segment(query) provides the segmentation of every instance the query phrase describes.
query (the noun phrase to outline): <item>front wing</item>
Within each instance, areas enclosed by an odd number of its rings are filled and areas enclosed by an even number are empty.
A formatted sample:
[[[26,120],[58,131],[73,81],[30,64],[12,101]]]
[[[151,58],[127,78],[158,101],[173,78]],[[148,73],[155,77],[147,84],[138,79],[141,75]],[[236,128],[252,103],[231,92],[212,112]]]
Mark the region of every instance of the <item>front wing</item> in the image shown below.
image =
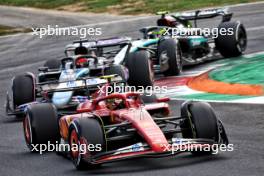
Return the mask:
[[[94,156],[90,162],[92,164],[99,164],[112,162],[129,159],[144,157],[165,157],[179,154],[185,152],[189,152],[196,147],[200,147],[200,149],[207,147],[207,148],[213,145],[214,144],[218,144],[214,142],[216,141],[205,139],[190,139],[176,138],[172,138],[169,144],[169,146],[164,147],[164,152],[156,152],[151,149],[146,143],[137,143],[133,145],[122,148],[116,150],[100,153]]]

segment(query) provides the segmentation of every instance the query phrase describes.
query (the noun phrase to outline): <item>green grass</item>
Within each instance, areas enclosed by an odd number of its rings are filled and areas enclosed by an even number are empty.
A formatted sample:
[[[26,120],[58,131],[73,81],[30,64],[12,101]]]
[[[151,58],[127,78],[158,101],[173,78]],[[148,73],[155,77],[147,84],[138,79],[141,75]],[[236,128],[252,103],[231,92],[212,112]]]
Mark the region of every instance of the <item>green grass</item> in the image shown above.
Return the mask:
[[[258,54],[260,55],[256,55],[249,58],[243,58],[239,60],[235,60],[237,59],[232,60],[224,66],[210,72],[209,75],[211,79],[223,82],[233,83],[246,84],[259,84],[264,85],[264,77],[263,73],[264,67],[264,55],[262,54]]]
[[[0,25],[0,36],[5,35],[17,33],[22,32],[33,32],[29,29],[23,28],[15,28],[7,26]]]
[[[4,5],[21,6],[35,7],[40,8],[54,8],[65,5],[76,3],[78,1],[72,0],[0,0],[0,4]]]
[[[256,96],[248,96],[232,95],[223,94],[209,93],[198,93],[196,94],[192,94],[188,95],[176,96],[172,98],[178,98],[192,100],[210,100],[227,101],[236,100],[248,98],[252,98]]]
[[[57,9],[68,10],[75,9],[75,11],[100,12],[106,12],[118,14],[135,14],[154,13],[161,10],[168,10],[173,12],[183,10],[187,10],[199,8],[203,7],[207,7],[223,5],[227,5],[239,3],[245,3],[249,2],[260,1],[261,0],[37,0],[39,1],[31,0],[0,0],[0,4],[5,5],[24,6],[42,8],[53,9]],[[73,5],[73,7],[68,7],[64,9],[65,5]]]

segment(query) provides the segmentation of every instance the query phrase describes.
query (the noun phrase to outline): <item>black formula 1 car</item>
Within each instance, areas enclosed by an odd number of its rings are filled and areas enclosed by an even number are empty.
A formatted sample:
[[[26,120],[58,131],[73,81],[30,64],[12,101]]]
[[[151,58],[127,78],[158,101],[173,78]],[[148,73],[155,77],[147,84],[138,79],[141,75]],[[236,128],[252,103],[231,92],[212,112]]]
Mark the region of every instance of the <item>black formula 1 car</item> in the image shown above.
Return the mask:
[[[165,73],[169,72],[173,75],[178,75],[181,71],[182,65],[184,65],[200,63],[207,60],[218,58],[223,55],[224,58],[241,56],[246,49],[247,43],[247,37],[246,30],[242,23],[238,21],[231,21],[232,13],[229,13],[227,9],[208,9],[206,10],[197,10],[193,12],[185,12],[168,15],[168,12],[157,12],[162,17],[157,20],[157,26],[144,27],[141,31],[145,39],[153,40],[158,38],[156,50],[154,57],[156,57],[156,64],[161,72]],[[220,24],[216,27],[198,27],[197,21],[216,17],[222,17]]]
[[[56,60],[50,60],[45,63],[44,66],[39,68],[38,81],[33,73],[26,73],[15,76],[12,80],[12,85],[11,100],[8,91],[5,106],[7,115],[14,115],[18,117],[24,117],[27,107],[32,104],[48,102],[53,104],[59,109],[70,109],[75,108],[79,103],[84,101],[99,89],[100,86],[107,84],[126,84],[125,75],[121,66],[109,66],[105,72],[103,73],[90,74],[90,69],[94,68],[87,66],[87,62],[92,62],[91,59],[97,60],[96,57],[83,55],[73,58],[66,58],[56,63]]]
[[[98,59],[94,68],[94,72],[102,72],[103,69],[107,70],[108,66],[117,66],[122,68],[122,70],[115,70],[116,73],[123,77],[127,78],[127,81],[130,86],[141,87],[143,86],[145,88],[149,86],[153,86],[154,76],[152,71],[152,67],[151,62],[150,53],[144,50],[143,46],[145,42],[134,42],[131,38],[127,37],[114,37],[116,38],[111,38],[95,40],[84,40],[76,41],[66,46],[65,51],[66,56],[70,57],[78,55],[92,55]]]

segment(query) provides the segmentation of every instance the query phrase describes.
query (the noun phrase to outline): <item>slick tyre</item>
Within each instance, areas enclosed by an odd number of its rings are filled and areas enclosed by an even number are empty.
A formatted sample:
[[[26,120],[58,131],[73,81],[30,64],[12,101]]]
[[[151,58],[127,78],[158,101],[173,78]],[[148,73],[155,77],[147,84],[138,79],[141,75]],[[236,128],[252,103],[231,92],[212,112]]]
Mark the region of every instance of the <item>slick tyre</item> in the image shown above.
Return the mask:
[[[48,103],[45,103],[41,104],[34,104],[29,106],[27,110],[26,116],[23,122],[23,125],[25,140],[28,147],[32,152],[39,152],[34,150],[37,148],[39,150],[41,149],[39,148],[41,144],[55,144],[60,138],[58,123],[56,108],[52,104]],[[38,146],[34,149],[33,151],[33,146]]]
[[[161,69],[162,72],[163,70],[164,75],[168,76],[172,76],[179,75],[182,71],[182,62],[181,51],[179,45],[174,39],[170,38],[166,39],[162,39],[159,44],[158,47],[158,58],[160,63]]]
[[[145,88],[151,86],[153,86],[154,78],[154,73],[152,69],[151,56],[149,52],[147,51],[142,51],[144,50],[140,51],[137,51],[129,54],[126,65],[129,71],[129,76],[128,83],[130,86],[134,86],[138,88],[141,86]]]
[[[92,118],[80,118],[78,119],[73,121],[70,126],[69,129],[69,142],[71,150],[70,155],[75,166],[78,170],[83,170],[89,168],[93,168],[98,166],[91,163],[91,159],[93,155],[106,151],[106,141],[104,131],[102,127],[100,122],[96,119]],[[90,145],[94,146],[94,150],[86,150],[88,145],[89,147]],[[87,146],[82,148],[83,149],[82,151],[80,146]]]
[[[125,67],[121,65],[116,65],[112,66],[108,68],[105,69],[105,71],[104,75],[110,75],[115,74],[119,75],[122,79],[122,80],[126,82],[128,76],[125,70]]]
[[[48,60],[44,63],[44,67],[48,67],[48,69],[60,69],[61,63],[61,61],[56,59],[52,59]]]
[[[227,34],[223,35],[222,36],[219,32],[218,35],[218,36],[215,40],[216,49],[218,50],[223,57],[227,58],[232,57],[236,57],[242,55],[242,53],[246,50],[247,44],[247,36],[245,28],[240,22],[222,22],[218,27],[218,31],[224,31],[222,30],[230,31],[232,30],[233,31],[232,35]]]
[[[31,102],[35,101],[35,82],[33,76],[32,76],[29,74],[22,74],[24,75],[19,75],[14,77],[13,79],[12,86],[13,98],[14,108],[15,108],[20,105]]]
[[[217,118],[215,113],[213,109],[208,103],[202,102],[188,102],[183,104],[181,111],[181,115],[188,118],[181,122],[182,134],[185,139],[186,138],[198,138],[209,139],[214,141],[217,142],[219,137],[218,132]],[[194,151],[191,153],[196,154],[210,154],[213,152],[211,151]]]
[[[157,96],[156,95],[152,93],[152,94],[145,93],[140,96],[143,102],[146,103],[152,103],[157,102]]]

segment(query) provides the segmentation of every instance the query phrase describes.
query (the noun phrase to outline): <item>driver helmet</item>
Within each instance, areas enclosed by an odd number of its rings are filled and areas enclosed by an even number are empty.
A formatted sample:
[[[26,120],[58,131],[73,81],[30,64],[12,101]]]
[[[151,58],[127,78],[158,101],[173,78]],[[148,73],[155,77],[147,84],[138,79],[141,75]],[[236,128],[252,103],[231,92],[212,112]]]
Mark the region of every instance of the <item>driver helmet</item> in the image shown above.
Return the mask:
[[[77,69],[78,68],[82,68],[90,66],[89,65],[89,59],[84,57],[80,57],[76,60],[75,64]]]

